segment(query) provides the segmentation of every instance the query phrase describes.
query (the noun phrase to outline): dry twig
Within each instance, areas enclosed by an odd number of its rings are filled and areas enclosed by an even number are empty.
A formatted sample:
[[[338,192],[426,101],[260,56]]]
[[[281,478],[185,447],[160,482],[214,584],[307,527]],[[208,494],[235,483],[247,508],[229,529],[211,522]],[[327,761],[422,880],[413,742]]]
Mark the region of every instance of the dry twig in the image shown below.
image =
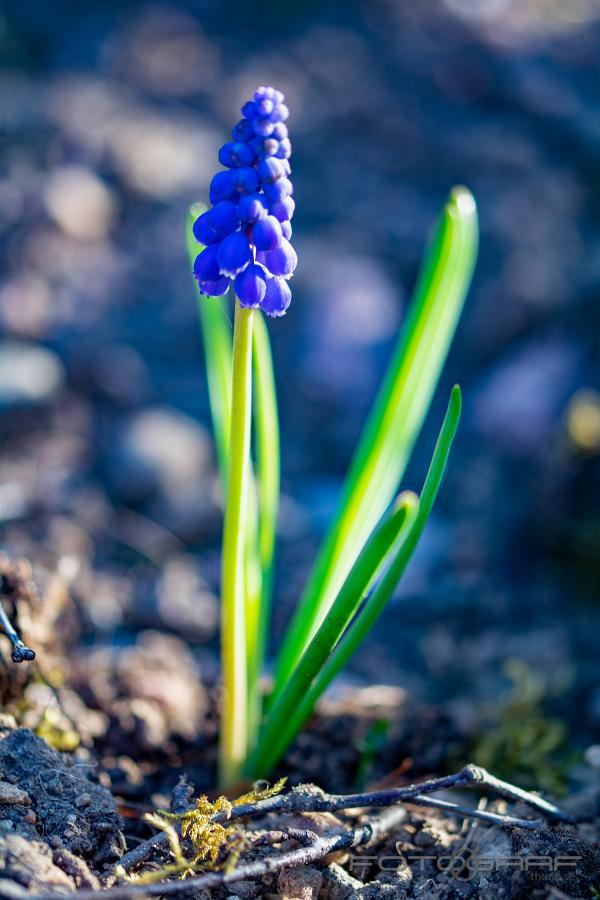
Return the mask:
[[[404,809],[394,808],[378,816],[373,822],[326,836],[319,836],[312,832],[295,829],[283,829],[261,835],[257,844],[281,843],[292,839],[302,844],[301,848],[264,857],[258,860],[240,865],[230,872],[212,872],[184,880],[162,882],[150,885],[122,884],[106,890],[81,890],[76,893],[77,900],[134,900],[139,897],[162,896],[184,897],[187,893],[219,887],[238,881],[262,877],[279,871],[284,868],[291,868],[311,864],[334,852],[365,844],[374,839],[383,837],[404,819],[406,814]],[[64,900],[64,893],[43,892],[36,894],[36,900]],[[7,893],[2,885],[0,889],[0,897],[12,900],[18,895]]]
[[[535,795],[496,778],[482,768],[469,764],[458,773],[403,787],[350,795],[327,794],[314,787],[301,786],[290,791],[264,800],[234,807],[230,820],[262,816],[272,812],[289,813],[324,811],[330,812],[345,809],[390,806],[405,802],[442,809],[450,814],[481,819],[492,824],[508,827],[534,828],[539,826],[539,821],[517,819],[460,806],[426,795],[453,788],[466,787],[472,788],[486,787],[505,799],[525,803],[550,821],[572,822],[571,818],[554,805]],[[119,866],[128,871],[136,867],[151,855],[156,850],[167,846],[166,836],[161,832],[128,853],[121,859]],[[225,816],[216,815],[215,821],[225,821]]]
[[[181,881],[164,881],[154,884],[120,884],[101,891],[83,890],[76,892],[77,900],[134,900],[138,897],[175,895],[181,897],[188,892],[214,888],[238,881],[262,877],[284,869],[314,863],[333,852],[359,846],[386,835],[406,818],[405,803],[430,806],[453,815],[478,819],[503,828],[537,829],[542,823],[540,819],[523,819],[467,807],[427,795],[452,788],[486,788],[506,799],[524,803],[548,821],[573,823],[571,817],[546,800],[496,778],[483,769],[470,764],[455,774],[404,787],[347,795],[328,794],[313,786],[299,786],[286,793],[235,806],[227,813],[216,813],[213,818],[214,824],[275,813],[289,813],[359,809],[388,806],[392,807],[368,823],[320,836],[310,831],[283,828],[261,834],[253,843],[253,847],[283,843],[292,839],[301,845],[298,849],[281,852],[239,865],[229,872],[211,872]],[[168,837],[161,833],[128,853],[121,860],[120,867],[130,870],[141,864],[156,850],[166,850]],[[36,900],[61,900],[62,894],[44,892],[36,895]],[[0,887],[0,897],[16,897]]]
[[[11,655],[12,660],[16,663],[20,663],[26,661],[32,661],[35,657],[35,652],[25,645],[19,636],[0,600],[0,626],[4,631],[9,639],[13,647]],[[4,586],[5,582],[3,577],[0,577],[0,592],[4,592]]]

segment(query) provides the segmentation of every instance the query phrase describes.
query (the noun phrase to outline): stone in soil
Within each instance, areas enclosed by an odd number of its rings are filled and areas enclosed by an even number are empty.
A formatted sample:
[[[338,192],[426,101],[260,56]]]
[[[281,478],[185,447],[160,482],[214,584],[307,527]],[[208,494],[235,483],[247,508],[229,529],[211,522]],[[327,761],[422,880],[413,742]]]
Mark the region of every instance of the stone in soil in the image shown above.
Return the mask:
[[[44,890],[62,890],[70,892],[79,887],[99,888],[99,880],[89,869],[86,863],[65,849],[58,847],[54,849],[39,840],[29,840],[16,833],[1,833],[0,841],[0,896],[17,896],[15,889],[18,886],[32,893]]]
[[[316,900],[322,886],[322,873],[313,866],[303,866],[287,870],[283,870],[279,873],[277,885],[281,900]]]
[[[180,639],[154,631],[146,631],[139,634],[135,644],[118,647],[106,647],[80,653],[74,660],[74,677],[90,703],[104,712],[110,720],[111,726],[104,749],[118,755],[142,756],[153,751],[170,751],[174,737],[192,741],[200,733],[207,708],[207,698],[196,663],[187,646]]]
[[[109,486],[116,495],[128,504],[145,503],[150,516],[181,537],[196,529],[203,528],[214,512],[216,488],[211,442],[206,430],[191,418],[172,408],[155,406],[143,409],[131,416],[107,449],[107,474]]]
[[[55,398],[64,383],[64,367],[59,357],[50,350],[41,346],[26,342],[9,340],[4,342],[0,350],[0,406],[6,409],[35,407],[49,402]]]
[[[111,793],[95,781],[95,764],[92,758],[83,754],[72,756],[58,753],[28,729],[6,727],[0,729],[0,778],[8,784],[8,794],[0,792],[0,820],[2,824],[0,832],[0,852],[20,854],[20,844],[5,845],[6,840],[18,836],[29,841],[43,840],[52,844],[55,850],[61,849],[90,861],[96,866],[118,859],[124,850],[124,840],[121,829],[122,824]]]

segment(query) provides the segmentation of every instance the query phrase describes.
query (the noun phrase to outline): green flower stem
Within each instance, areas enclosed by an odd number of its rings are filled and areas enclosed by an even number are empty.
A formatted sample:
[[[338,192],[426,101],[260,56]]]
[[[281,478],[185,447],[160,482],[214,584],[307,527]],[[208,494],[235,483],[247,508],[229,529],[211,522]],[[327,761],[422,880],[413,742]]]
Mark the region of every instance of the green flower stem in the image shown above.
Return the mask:
[[[259,684],[262,666],[262,659],[259,648],[263,598],[263,576],[259,548],[259,517],[257,487],[253,469],[251,464],[248,489],[248,505],[246,521],[246,551],[245,555],[246,577],[246,595],[245,610],[247,665],[247,707],[248,749],[252,748],[255,743],[261,716],[262,700]],[[258,319],[256,314],[253,323],[255,329]]]
[[[258,777],[270,772],[310,715],[318,699],[355,652],[389,601],[417,545],[429,517],[443,478],[452,444],[457,430],[461,411],[461,397],[460,390],[456,385],[452,392],[449,404],[417,507],[412,513],[400,537],[400,541],[389,566],[372,595],[367,601],[321,668],[317,669],[312,683],[306,686],[296,705],[286,705],[285,716],[277,715],[279,704],[274,707],[269,717],[254,759],[253,776]],[[287,688],[279,699],[282,704],[287,692]]]
[[[251,470],[248,493],[246,567],[246,619],[247,641],[249,746],[253,746],[260,720],[262,700],[259,683],[264,657],[269,613],[276,524],[279,496],[279,435],[275,386],[269,336],[262,314],[255,314],[253,328],[253,360],[255,395],[255,420],[257,432],[257,486]],[[232,355],[232,336],[227,314],[227,298],[211,298],[198,293],[198,306],[206,367],[209,399],[222,493],[226,496],[229,473],[229,434],[231,419]],[[190,271],[196,257],[204,248],[194,239],[193,226],[196,218],[206,210],[205,204],[195,203],[189,210],[186,226],[186,238]]]
[[[275,686],[270,703],[276,702],[302,654],[326,615],[362,546],[394,495],[426,414],[450,346],[471,278],[477,249],[477,218],[474,198],[465,188],[455,188],[451,195],[425,260],[415,292],[415,297],[385,379],[355,453],[347,481],[339,514],[322,548],[285,639],[278,660]]]
[[[240,778],[247,752],[248,734],[247,708],[246,597],[246,572],[247,520],[252,394],[252,342],[253,310],[242,308],[236,299],[235,310],[233,348],[233,373],[231,399],[231,418],[228,480],[223,539],[221,593],[221,626],[223,691],[219,759],[219,777],[222,786],[232,785]]]

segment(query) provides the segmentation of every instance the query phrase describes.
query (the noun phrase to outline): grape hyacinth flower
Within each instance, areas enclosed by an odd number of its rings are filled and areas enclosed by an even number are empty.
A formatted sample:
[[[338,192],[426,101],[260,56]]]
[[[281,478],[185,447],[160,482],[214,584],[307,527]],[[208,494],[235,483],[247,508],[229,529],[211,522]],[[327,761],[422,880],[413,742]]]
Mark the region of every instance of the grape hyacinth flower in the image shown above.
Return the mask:
[[[262,86],[255,91],[252,99],[242,106],[242,118],[232,129],[232,140],[224,144],[219,151],[219,160],[226,169],[213,176],[209,192],[212,207],[196,220],[193,231],[197,241],[206,247],[195,260],[194,270],[201,292],[209,296],[221,296],[227,292],[231,278],[241,306],[248,309],[258,307],[269,316],[282,316],[291,303],[291,292],[287,283],[296,268],[297,256],[290,242],[292,232],[291,221],[295,207],[290,165],[291,147],[285,122],[289,114],[283,94],[274,88]]]
[[[220,443],[222,480],[226,490],[221,565],[222,722],[219,745],[219,776],[223,786],[235,783],[242,775],[248,749],[257,734],[260,723],[260,699],[255,683],[264,651],[263,628],[268,601],[278,490],[278,465],[260,462],[260,496],[271,513],[253,525],[253,468],[251,458],[252,402],[254,376],[257,383],[257,410],[271,409],[270,416],[259,412],[262,445],[272,450],[277,439],[274,391],[267,333],[259,309],[272,318],[284,315],[292,299],[288,283],[297,265],[297,256],[291,244],[294,205],[290,162],[291,148],[286,123],[289,113],[282,93],[272,87],[259,87],[242,109],[242,118],[233,128],[230,140],[220,148],[218,156],[224,169],[215,174],[208,189],[211,208],[199,215],[193,223],[193,239],[205,247],[193,258],[193,273],[202,294],[216,298],[227,293],[232,281],[235,293],[232,353],[222,368],[230,369]],[[260,548],[260,566],[249,567],[249,547]],[[201,319],[205,320],[214,306],[201,303]]]
[[[199,301],[208,380],[208,390],[224,504],[220,590],[221,687],[218,765],[220,785],[227,789],[245,779],[267,776],[313,711],[320,696],[355,651],[392,596],[425,527],[439,488],[460,416],[460,389],[455,386],[420,496],[404,491],[393,501],[443,365],[473,270],[477,245],[476,203],[463,187],[453,191],[424,262],[413,307],[355,455],[343,493],[345,499],[310,576],[280,652],[267,707],[261,689],[267,643],[280,482],[279,437],[276,388],[265,316],[283,316],[291,303],[290,279],[298,261],[291,243],[294,205],[286,108],[280,91],[260,87],[242,108],[242,117],[218,155],[224,167],[210,182],[211,209],[199,215],[199,203],[191,208],[185,231],[190,264],[202,294],[218,298],[234,286],[234,318],[231,324],[219,303]]]

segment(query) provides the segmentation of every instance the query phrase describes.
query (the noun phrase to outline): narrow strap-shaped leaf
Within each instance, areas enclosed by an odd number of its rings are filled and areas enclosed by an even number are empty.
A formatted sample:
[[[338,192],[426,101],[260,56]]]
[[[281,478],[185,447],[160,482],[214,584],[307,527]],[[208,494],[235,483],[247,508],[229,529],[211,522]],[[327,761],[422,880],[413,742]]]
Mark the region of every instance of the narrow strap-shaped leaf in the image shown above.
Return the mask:
[[[430,515],[443,478],[452,444],[457,430],[461,412],[461,392],[456,385],[452,392],[447,410],[415,513],[409,518],[394,551],[391,562],[374,591],[315,676],[311,684],[307,685],[298,703],[285,709],[285,716],[279,715],[276,722],[269,717],[264,733],[269,739],[261,739],[251,773],[255,778],[269,772],[306,721],[319,698],[333,679],[348,662],[391,598],[416,547]],[[279,703],[271,713],[278,709]]]
[[[427,412],[453,337],[471,278],[477,250],[477,218],[474,198],[465,188],[455,188],[451,195],[424,262],[410,310],[383,384],[358,445],[345,486],[340,511],[319,555],[281,649],[271,703],[275,702],[304,651],[325,617],[368,536],[394,496]]]
[[[251,466],[248,487],[246,522],[245,583],[246,601],[245,605],[246,651],[248,682],[247,697],[248,706],[247,715],[248,745],[249,749],[254,747],[262,712],[262,696],[258,686],[263,663],[260,636],[262,631],[263,589],[263,576],[260,553],[259,518],[259,500],[256,481]]]
[[[271,602],[272,577],[280,487],[280,464],[279,429],[275,383],[269,337],[265,322],[261,313],[256,310],[253,337],[254,405],[256,475],[250,496],[251,502],[248,517],[248,558],[247,562],[248,594],[246,623],[247,633],[248,687],[248,717],[249,749],[254,748],[262,712],[262,695],[259,683],[265,657]]]
[[[404,492],[398,499],[392,511],[376,528],[367,542],[340,591],[328,615],[321,625],[269,715],[259,741],[256,764],[260,767],[260,759],[264,748],[269,748],[277,738],[287,719],[302,701],[306,692],[338,642],[362,601],[369,586],[376,577],[392,548],[396,544],[417,504],[417,496],[410,492]]]
[[[254,392],[256,439],[255,444],[258,499],[258,550],[262,571],[262,592],[256,636],[256,650],[257,672],[260,673],[266,648],[272,589],[272,579],[280,490],[280,445],[276,390],[269,336],[263,316],[259,313],[255,316],[254,333]]]
[[[248,753],[248,682],[246,625],[247,591],[246,564],[248,497],[250,471],[250,453],[252,402],[252,350],[253,310],[242,308],[236,299],[234,326],[232,398],[230,438],[230,452],[222,547],[221,570],[221,649],[223,689],[219,755],[219,777],[221,785],[226,786],[236,782],[243,768]]]

